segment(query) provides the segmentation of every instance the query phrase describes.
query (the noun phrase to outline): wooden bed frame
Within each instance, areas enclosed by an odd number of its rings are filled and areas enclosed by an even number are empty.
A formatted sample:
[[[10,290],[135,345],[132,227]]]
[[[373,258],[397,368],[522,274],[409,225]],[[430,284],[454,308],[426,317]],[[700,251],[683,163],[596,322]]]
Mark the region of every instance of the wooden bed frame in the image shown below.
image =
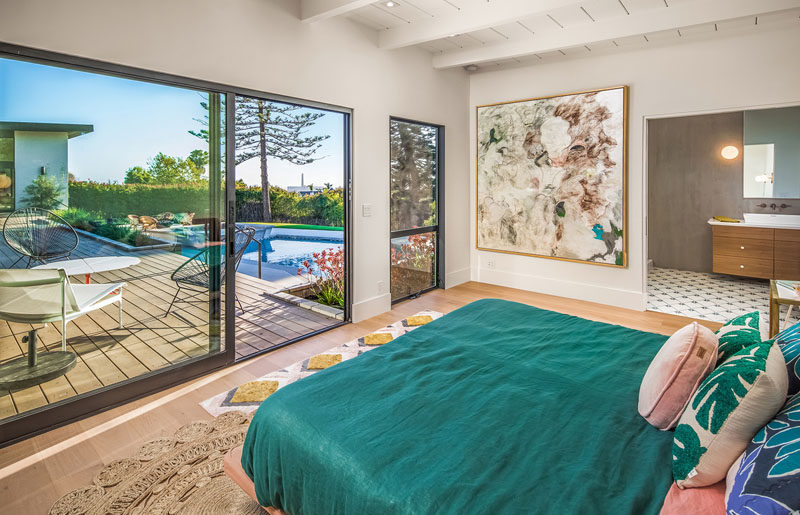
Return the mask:
[[[258,503],[253,481],[246,474],[241,465],[241,460],[243,449],[243,444],[228,451],[224,457],[224,471],[226,475],[250,497]],[[261,507],[270,515],[289,515],[282,510],[272,507]]]

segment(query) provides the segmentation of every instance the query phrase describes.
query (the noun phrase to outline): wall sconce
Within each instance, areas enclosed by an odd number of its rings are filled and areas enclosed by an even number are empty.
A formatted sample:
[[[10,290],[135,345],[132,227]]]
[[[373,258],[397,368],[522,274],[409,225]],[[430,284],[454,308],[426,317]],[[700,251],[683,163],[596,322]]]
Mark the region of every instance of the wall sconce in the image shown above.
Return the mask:
[[[721,153],[722,157],[729,160],[734,159],[739,155],[739,149],[735,146],[729,145],[722,148]]]

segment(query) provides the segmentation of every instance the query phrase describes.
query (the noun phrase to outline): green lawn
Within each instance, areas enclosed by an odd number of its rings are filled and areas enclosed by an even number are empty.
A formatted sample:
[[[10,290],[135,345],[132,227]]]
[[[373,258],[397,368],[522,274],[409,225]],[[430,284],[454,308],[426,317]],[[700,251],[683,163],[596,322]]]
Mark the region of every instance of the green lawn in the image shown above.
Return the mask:
[[[297,229],[320,230],[337,231],[341,231],[344,229],[341,227],[324,226],[316,225],[298,224],[284,223],[280,223],[246,222],[247,223],[257,225],[271,225],[277,227],[291,229]]]

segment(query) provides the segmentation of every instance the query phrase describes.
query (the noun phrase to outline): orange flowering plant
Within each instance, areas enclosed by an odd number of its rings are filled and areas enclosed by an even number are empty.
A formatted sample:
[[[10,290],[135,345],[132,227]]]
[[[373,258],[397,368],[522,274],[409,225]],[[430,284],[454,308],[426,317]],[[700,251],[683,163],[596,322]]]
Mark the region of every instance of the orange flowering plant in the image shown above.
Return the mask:
[[[344,252],[344,248],[330,249],[312,253],[313,264],[306,259],[296,273],[300,276],[306,275],[318,302],[328,305],[343,308],[345,300]]]

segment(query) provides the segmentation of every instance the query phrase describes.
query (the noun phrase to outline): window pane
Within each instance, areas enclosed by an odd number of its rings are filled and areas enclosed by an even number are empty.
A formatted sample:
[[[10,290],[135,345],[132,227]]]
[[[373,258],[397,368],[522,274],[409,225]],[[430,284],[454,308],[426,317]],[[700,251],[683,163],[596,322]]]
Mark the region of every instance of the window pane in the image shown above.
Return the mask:
[[[345,143],[344,114],[248,96],[237,96],[235,136],[237,230],[253,230],[254,240],[243,255],[237,269],[237,290],[240,297],[245,295],[258,300],[259,308],[242,315],[247,324],[237,325],[236,354],[241,357],[265,350],[323,328],[338,324],[344,319],[345,297],[344,198]],[[282,331],[274,331],[275,325],[282,326]]]
[[[391,199],[391,230],[395,231],[437,225],[435,200],[437,184],[437,128],[433,126],[391,120],[390,125],[391,159],[390,189]]]
[[[44,319],[48,313],[61,313],[60,300],[46,308],[30,302],[34,292],[24,285],[0,288],[0,420],[99,389],[223,350],[224,253],[222,242],[224,183],[224,101],[220,94],[104,75],[0,57],[0,221],[5,221],[5,238],[0,238],[0,266],[7,279],[23,279],[29,273],[66,272],[69,293],[85,313],[68,322],[63,341],[60,321],[47,325],[14,321],[14,309],[21,306]],[[26,364],[33,354],[40,363],[53,363],[45,375],[33,368],[23,370],[28,380],[19,384],[10,371],[14,364]],[[36,330],[36,346],[29,346],[32,330]]]
[[[413,294],[436,285],[436,232],[430,232],[391,239],[391,296],[393,301]]]

